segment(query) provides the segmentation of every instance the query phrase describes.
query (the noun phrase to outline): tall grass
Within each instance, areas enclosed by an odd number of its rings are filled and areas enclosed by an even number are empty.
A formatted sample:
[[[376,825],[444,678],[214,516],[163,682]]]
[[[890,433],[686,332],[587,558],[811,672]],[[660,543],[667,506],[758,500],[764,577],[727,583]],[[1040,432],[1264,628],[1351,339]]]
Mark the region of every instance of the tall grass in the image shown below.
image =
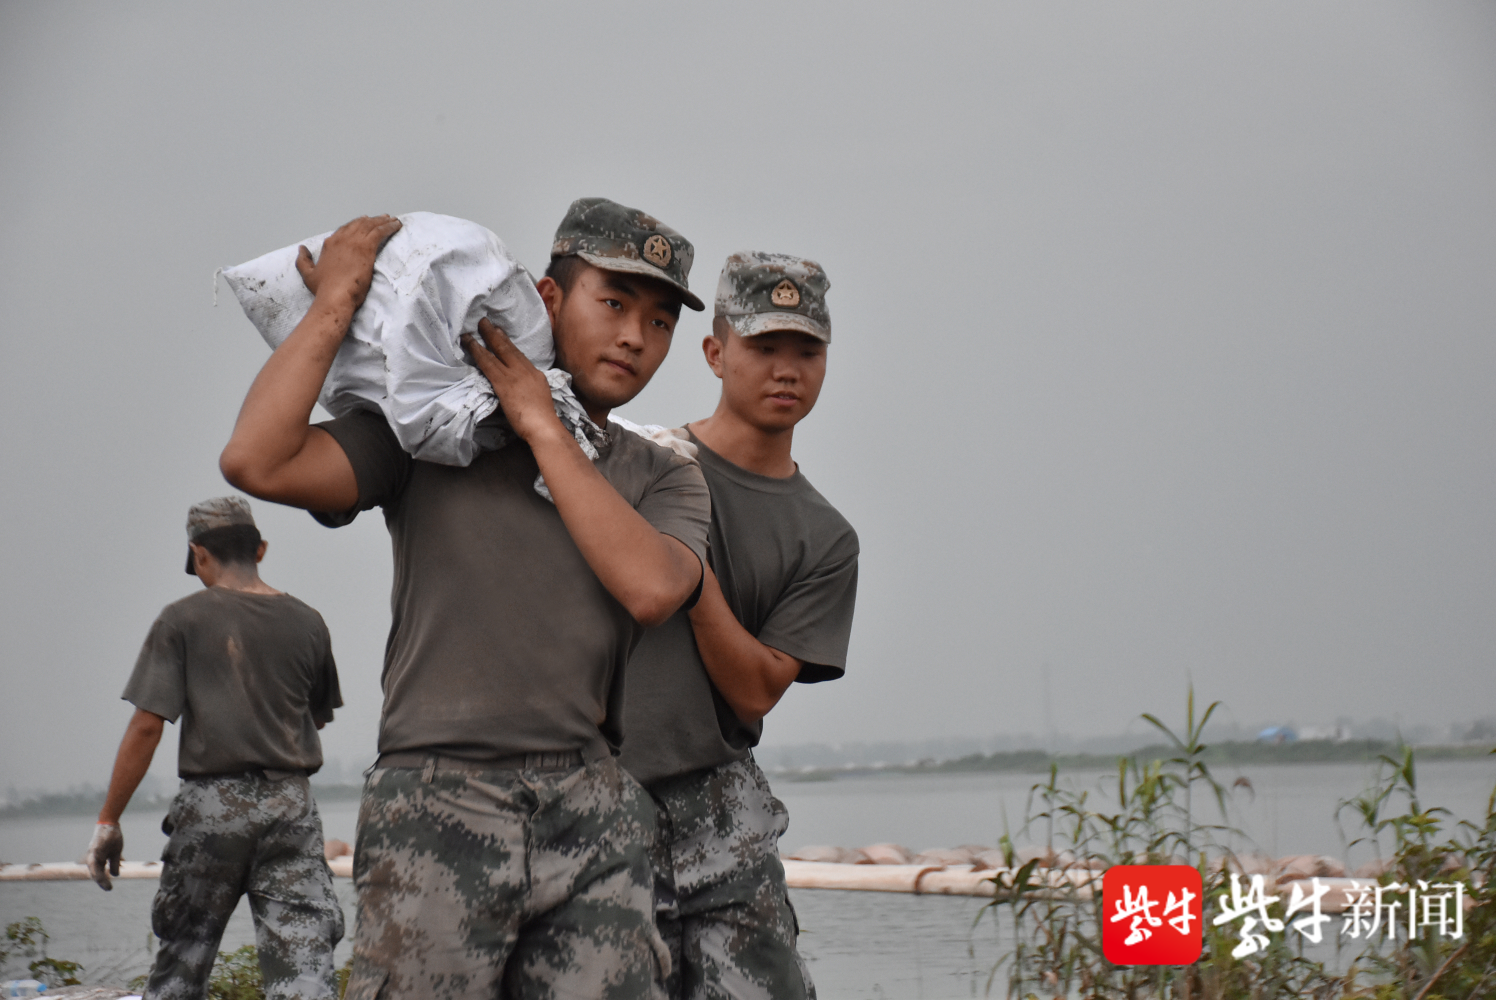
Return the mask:
[[[1384,836],[1391,852],[1380,884],[1463,881],[1473,906],[1465,915],[1463,939],[1452,940],[1424,927],[1414,938],[1383,932],[1374,940],[1353,942],[1360,950],[1339,971],[1303,954],[1301,937],[1286,932],[1270,935],[1267,948],[1239,960],[1231,955],[1238,942],[1235,925],[1213,926],[1214,903],[1230,891],[1230,873],[1238,864],[1229,842],[1240,833],[1226,825],[1228,793],[1204,764],[1203,727],[1220,703],[1213,703],[1197,717],[1191,688],[1181,735],[1150,713],[1142,717],[1165,735],[1174,751],[1170,757],[1145,763],[1125,758],[1117,763],[1115,811],[1093,808],[1090,793],[1060,782],[1058,766],[1031,789],[1025,827],[1030,836],[1043,831],[1054,868],[1044,868],[1038,859],[1017,866],[1010,836],[1001,838],[1009,870],[996,876],[997,896],[976,918],[1006,925],[1015,941],[1014,949],[995,965],[987,989],[992,992],[1004,974],[1009,998],[1076,997],[1127,1000],[1284,1000],[1288,998],[1395,1000],[1463,1000],[1496,996],[1496,924],[1491,875],[1496,859],[1496,788],[1482,823],[1462,822],[1450,828],[1448,811],[1425,805],[1419,797],[1413,749],[1380,757],[1376,779],[1363,794],[1338,804],[1337,818],[1349,814],[1361,827],[1353,845],[1369,841],[1380,860]],[[1116,966],[1102,955],[1100,871],[1115,864],[1190,864],[1200,872],[1205,891],[1204,952],[1196,964],[1182,967]],[[1055,873],[1065,867],[1094,872],[1096,890]],[[1214,802],[1219,822],[1206,822],[1195,810],[1203,795]],[[1268,912],[1285,918],[1282,898]],[[1341,921],[1335,917],[1325,930],[1333,934]]]

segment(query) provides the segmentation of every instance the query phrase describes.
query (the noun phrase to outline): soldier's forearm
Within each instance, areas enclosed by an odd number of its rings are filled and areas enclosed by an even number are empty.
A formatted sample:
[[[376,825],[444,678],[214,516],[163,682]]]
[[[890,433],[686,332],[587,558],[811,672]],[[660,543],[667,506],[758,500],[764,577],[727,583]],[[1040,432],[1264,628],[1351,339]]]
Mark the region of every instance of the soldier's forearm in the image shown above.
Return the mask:
[[[802,665],[799,660],[760,642],[739,623],[727,604],[714,575],[708,572],[701,597],[689,615],[702,661],[713,682],[740,720],[749,725],[756,723],[772,709],[798,675]]]
[[[116,823],[148,770],[162,734],[164,720],[154,714],[137,709],[128,726],[118,751],[106,799],[98,818],[100,823]]]
[[[684,543],[657,530],[624,499],[581,451],[575,440],[556,423],[555,432],[530,444],[566,529],[601,583],[637,621],[647,626],[657,626],[676,612],[696,588],[702,563]]]

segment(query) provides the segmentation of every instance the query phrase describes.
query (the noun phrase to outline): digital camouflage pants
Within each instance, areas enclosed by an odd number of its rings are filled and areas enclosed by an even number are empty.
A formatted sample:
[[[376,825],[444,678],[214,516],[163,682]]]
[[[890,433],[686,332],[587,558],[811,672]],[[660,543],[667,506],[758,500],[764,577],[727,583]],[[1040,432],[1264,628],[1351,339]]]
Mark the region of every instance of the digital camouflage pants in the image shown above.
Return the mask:
[[[201,1000],[205,995],[223,931],[241,896],[249,894],[266,1000],[332,1000],[335,996],[333,950],[344,932],[344,919],[323,854],[324,844],[320,818],[305,776],[272,781],[256,775],[184,779],[161,827],[169,839],[162,857],[163,868],[152,911],[152,929],[161,942],[143,994],[146,1000]]]
[[[657,997],[670,959],[653,922],[652,874],[647,853],[654,834],[654,805],[641,787],[608,758],[584,766],[490,770],[405,767],[376,768],[367,780],[361,805],[354,868],[358,899],[353,968],[344,1000],[477,1000],[586,997],[622,1000]]]
[[[666,983],[670,1000],[799,1000],[816,997],[814,986],[797,949],[798,925],[788,895],[777,843],[789,824],[785,807],[772,793],[762,772],[750,758],[658,783],[649,788],[657,803],[659,834],[655,852],[658,924],[672,956],[672,971]]]

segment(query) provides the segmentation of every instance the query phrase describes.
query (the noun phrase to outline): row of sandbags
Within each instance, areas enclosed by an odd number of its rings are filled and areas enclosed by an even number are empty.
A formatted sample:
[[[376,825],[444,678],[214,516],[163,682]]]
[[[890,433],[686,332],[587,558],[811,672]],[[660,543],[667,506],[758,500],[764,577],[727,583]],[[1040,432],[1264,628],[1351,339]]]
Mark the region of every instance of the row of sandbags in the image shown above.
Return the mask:
[[[954,848],[933,848],[918,852],[894,843],[879,843],[860,848],[847,848],[824,845],[807,846],[783,856],[787,859],[820,863],[941,866],[970,865],[975,871],[1007,867],[1008,862],[1001,849],[977,845],[964,845]],[[1380,859],[1361,865],[1352,872],[1337,858],[1319,855],[1290,855],[1276,859],[1255,853],[1221,857],[1214,863],[1232,871],[1250,875],[1261,874],[1280,884],[1313,877],[1375,879],[1394,868],[1394,859]],[[1038,868],[1103,870],[1110,864],[1096,857],[1079,857],[1071,852],[1029,846],[1013,850],[1013,864],[1016,868],[1035,860]],[[1444,859],[1443,870],[1450,873],[1461,866],[1460,859],[1451,855]],[[1181,857],[1151,859],[1153,864],[1187,864]]]
[[[970,865],[976,870],[998,869],[1008,865],[1002,849],[979,845],[964,845],[954,848],[931,848],[917,853],[899,844],[881,843],[859,848],[849,848],[821,845],[803,847],[794,853],[783,855],[786,859],[821,863],[937,866]],[[1025,847],[1014,850],[1014,862],[1017,867],[1036,859],[1042,868],[1070,868],[1075,867],[1101,869],[1106,865],[1093,859],[1080,859],[1068,851],[1054,852],[1045,848]]]
[[[1395,870],[1397,863],[1395,858],[1382,858],[1367,862],[1350,871],[1338,858],[1320,855],[1292,855],[1276,858],[1255,854],[1242,854],[1221,860],[1227,870],[1249,875],[1259,874],[1270,877],[1278,884],[1315,877],[1373,879]],[[1451,854],[1443,857],[1440,870],[1444,873],[1455,872],[1465,864],[1458,855]]]

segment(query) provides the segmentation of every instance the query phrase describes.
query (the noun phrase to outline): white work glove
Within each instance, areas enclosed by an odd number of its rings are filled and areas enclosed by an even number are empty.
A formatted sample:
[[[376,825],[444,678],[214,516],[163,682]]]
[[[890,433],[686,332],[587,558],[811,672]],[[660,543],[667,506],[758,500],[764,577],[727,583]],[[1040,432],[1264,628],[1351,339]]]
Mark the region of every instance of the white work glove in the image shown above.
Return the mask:
[[[118,877],[123,845],[123,835],[117,823],[96,823],[95,831],[85,857],[85,862],[91,877],[106,891],[112,889],[111,875]]]

